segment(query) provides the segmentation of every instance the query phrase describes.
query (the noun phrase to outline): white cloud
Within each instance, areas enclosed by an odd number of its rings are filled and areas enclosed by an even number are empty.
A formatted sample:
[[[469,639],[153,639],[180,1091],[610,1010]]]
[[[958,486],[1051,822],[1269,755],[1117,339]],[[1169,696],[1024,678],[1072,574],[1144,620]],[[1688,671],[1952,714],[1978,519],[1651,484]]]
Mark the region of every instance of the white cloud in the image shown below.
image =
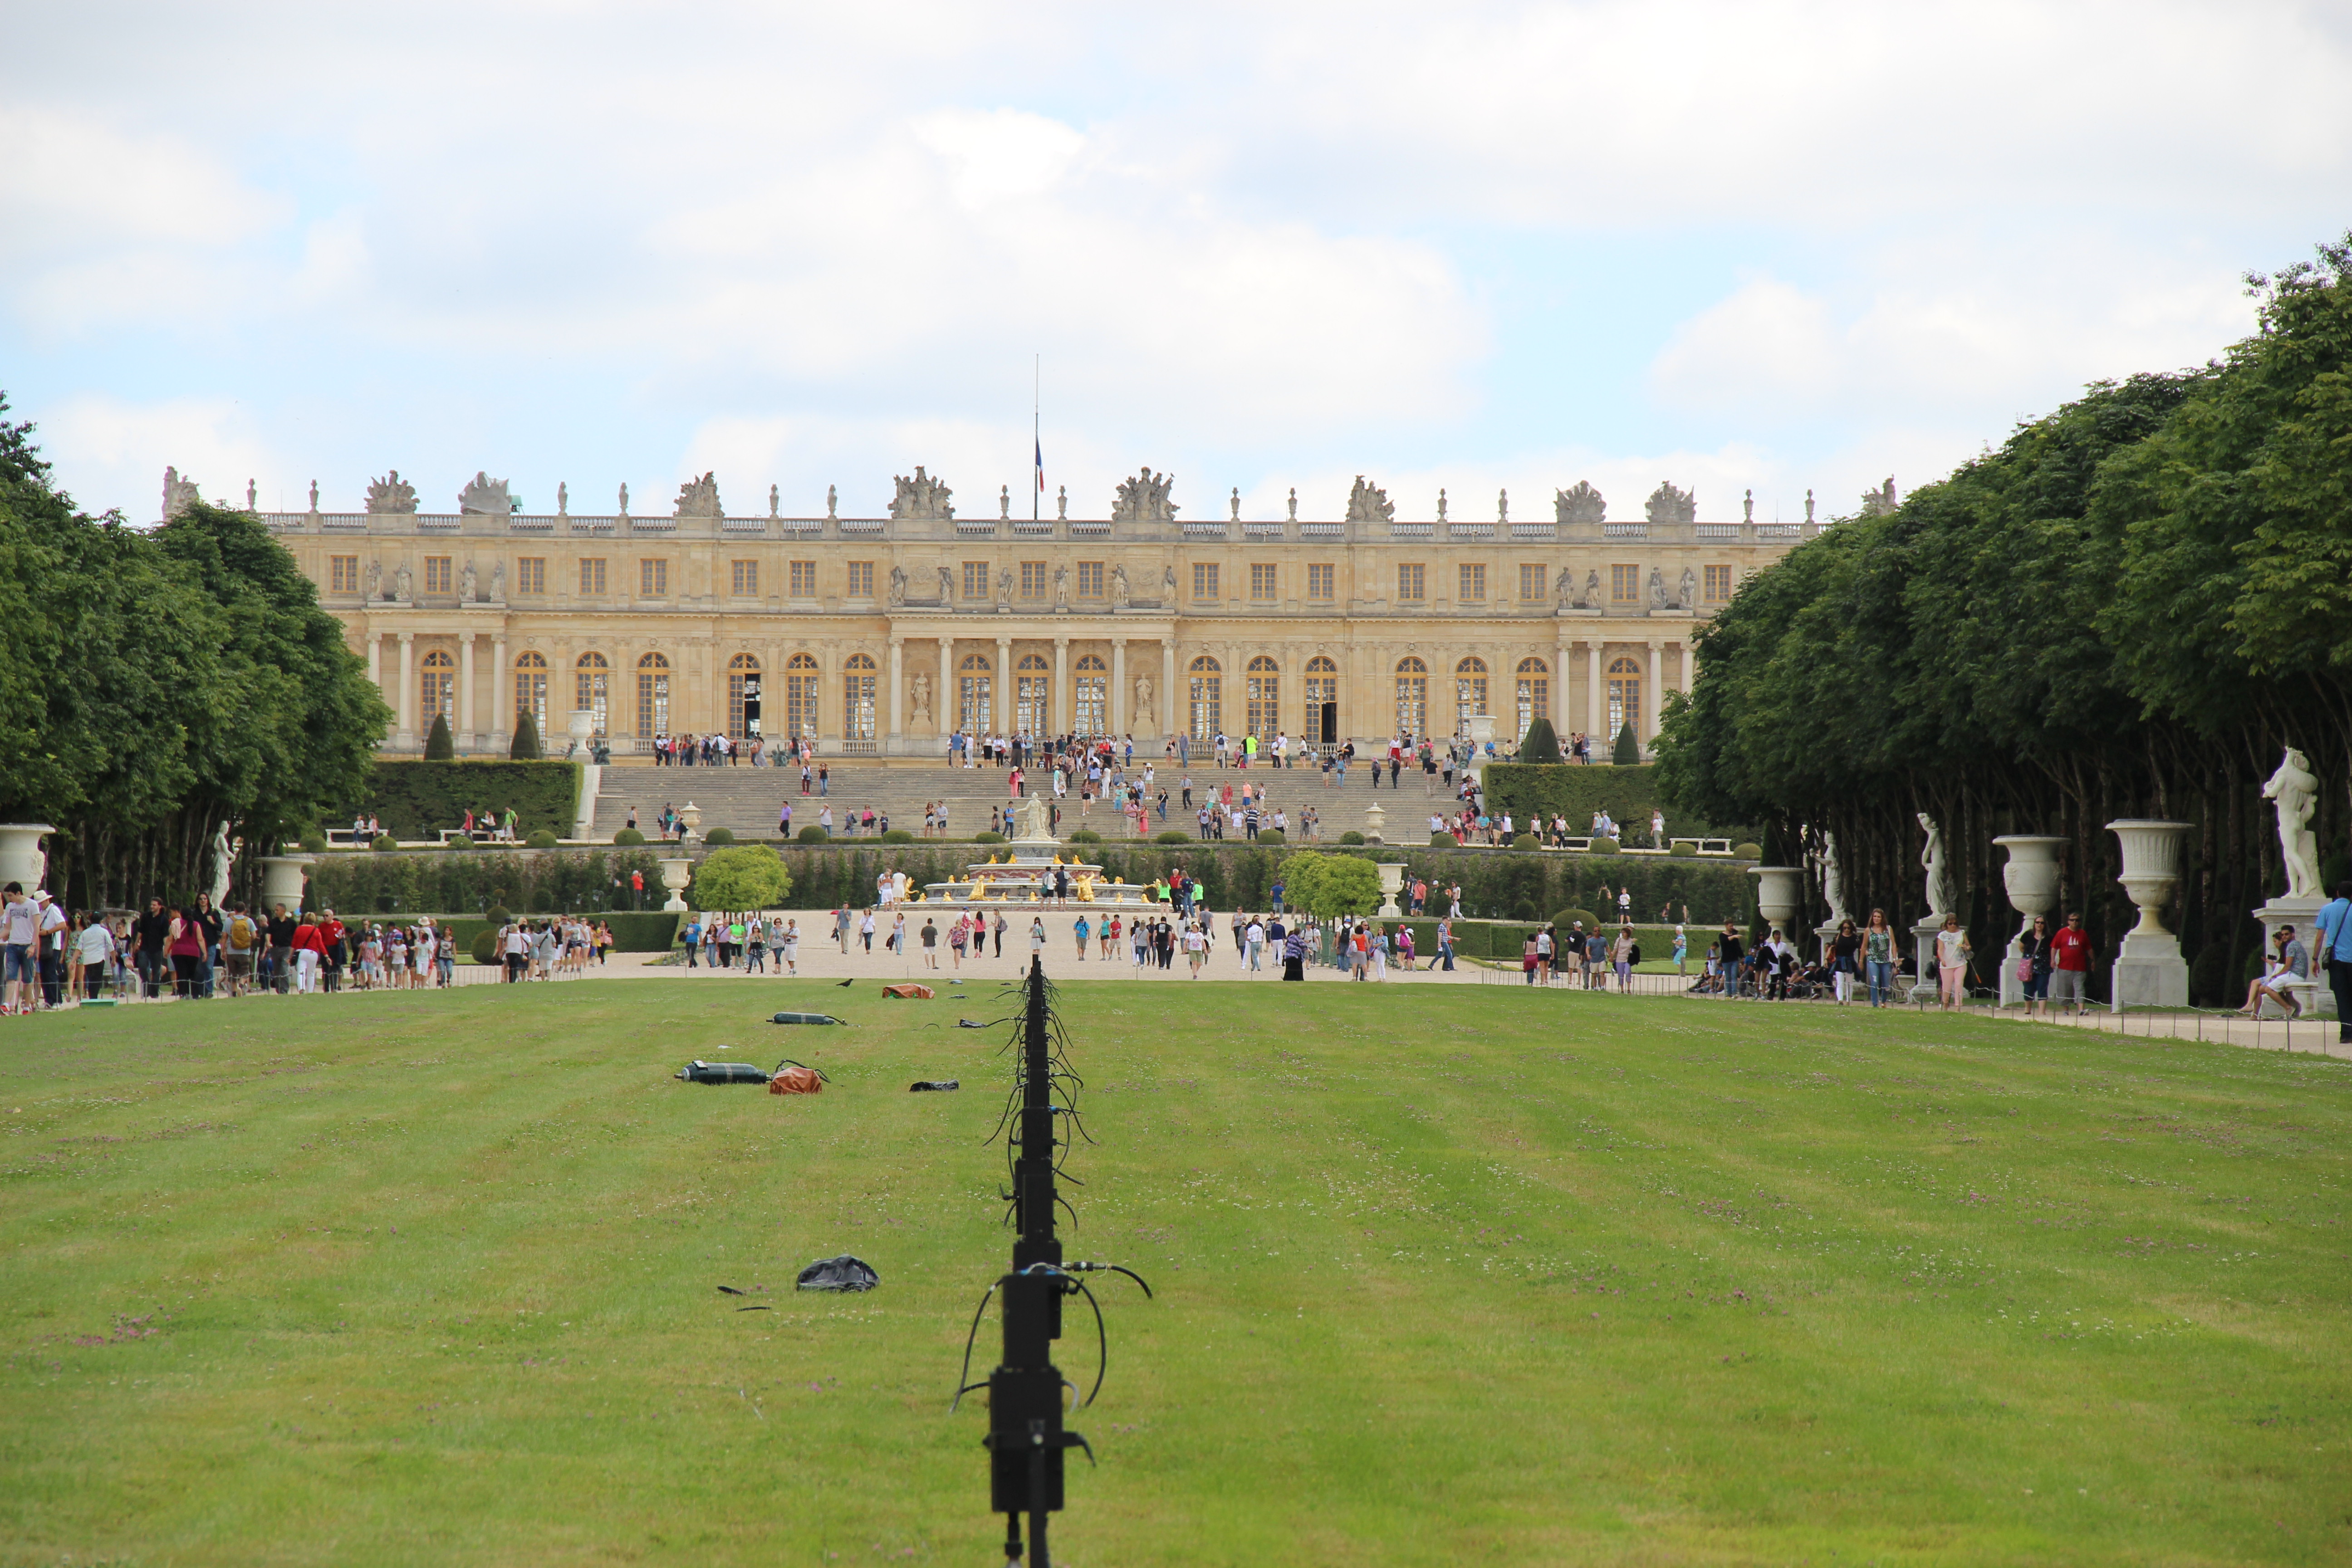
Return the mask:
[[[248,480],[258,481],[261,508],[299,510],[308,505],[307,486],[296,490],[284,478],[293,468],[256,430],[248,410],[227,399],[183,399],[141,405],[102,395],[82,395],[44,411],[37,435],[47,454],[68,478],[80,505],[94,511],[119,505],[131,522],[150,522],[161,518],[163,467],[177,467],[183,479],[195,479],[205,499],[226,504],[243,505]]]

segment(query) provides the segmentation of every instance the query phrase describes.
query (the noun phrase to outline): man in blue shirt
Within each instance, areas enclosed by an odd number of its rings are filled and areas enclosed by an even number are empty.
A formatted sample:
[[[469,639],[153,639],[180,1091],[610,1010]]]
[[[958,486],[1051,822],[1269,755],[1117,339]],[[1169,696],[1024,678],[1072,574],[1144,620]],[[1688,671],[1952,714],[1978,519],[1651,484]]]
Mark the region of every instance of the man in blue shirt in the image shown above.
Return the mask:
[[[2336,883],[2330,901],[2322,907],[2315,917],[2316,955],[2325,962],[2325,973],[2336,998],[2339,1025],[2339,1043],[2352,1044],[2352,879]]]

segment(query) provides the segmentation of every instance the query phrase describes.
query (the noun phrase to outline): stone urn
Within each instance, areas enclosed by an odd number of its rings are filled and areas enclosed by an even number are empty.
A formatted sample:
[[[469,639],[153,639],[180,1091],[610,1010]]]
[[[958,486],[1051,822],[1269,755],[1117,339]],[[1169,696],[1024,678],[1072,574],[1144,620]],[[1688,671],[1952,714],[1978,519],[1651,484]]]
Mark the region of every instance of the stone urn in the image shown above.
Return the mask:
[[[567,725],[567,734],[575,744],[584,745],[594,731],[594,713],[593,710],[576,709],[572,711]]]
[[[1380,917],[1389,919],[1402,918],[1403,912],[1399,904],[1406,868],[1401,864],[1381,864],[1376,867],[1382,896],[1382,900],[1377,912]]]
[[[27,894],[43,885],[46,863],[42,840],[56,830],[52,825],[38,823],[0,824],[0,883],[17,881]]]
[[[1364,830],[1366,842],[1375,844],[1384,843],[1385,809],[1375,804],[1367,807],[1365,814],[1366,826]]]
[[[2138,911],[2138,921],[2126,936],[2113,968],[2113,1008],[2119,1012],[2128,1005],[2180,1007],[2188,1004],[2188,970],[2176,936],[2166,930],[2160,914],[2180,882],[2184,844],[2191,824],[2147,819],[2120,819],[2106,825],[2118,837],[2123,867],[2118,879]]]
[[[1785,931],[1793,924],[1801,909],[1804,874],[1801,868],[1760,866],[1748,868],[1748,874],[1757,879],[1758,910],[1768,923]]]
[[[282,903],[289,912],[301,910],[305,879],[305,868],[314,863],[316,858],[309,855],[279,855],[260,858],[260,864],[263,869],[261,909],[268,911]]]
[[[698,807],[690,800],[677,814],[678,819],[683,824],[685,840],[691,841],[699,837],[698,830],[702,814]]]
[[[2001,871],[2008,900],[2022,917],[2021,924],[2007,945],[2000,978],[2000,998],[2003,1007],[2021,1002],[2023,987],[2016,973],[2023,940],[2035,918],[2048,918],[2056,905],[2060,879],[2059,850],[2068,842],[2062,837],[2025,835],[1998,836],[1992,842],[2009,856]]]
[[[665,912],[685,912],[688,906],[683,895],[690,881],[693,860],[688,857],[666,857],[659,859],[662,884],[669,891],[669,897],[662,907]]]

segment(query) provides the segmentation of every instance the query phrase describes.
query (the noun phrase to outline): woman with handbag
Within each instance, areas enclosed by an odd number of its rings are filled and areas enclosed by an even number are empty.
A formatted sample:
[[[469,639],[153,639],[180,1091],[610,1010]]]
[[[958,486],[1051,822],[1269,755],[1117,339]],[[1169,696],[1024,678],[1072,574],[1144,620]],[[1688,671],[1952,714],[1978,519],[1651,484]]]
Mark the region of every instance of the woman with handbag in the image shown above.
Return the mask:
[[[2030,930],[2019,938],[2019,956],[2017,973],[2022,1000],[2029,1016],[2045,1013],[2052,964],[2051,941],[2045,917],[2036,916],[2032,921]]]
[[[1863,941],[1850,918],[1842,921],[1832,946],[1831,966],[1834,1001],[1841,1006],[1850,1005],[1853,979],[1858,970]]]

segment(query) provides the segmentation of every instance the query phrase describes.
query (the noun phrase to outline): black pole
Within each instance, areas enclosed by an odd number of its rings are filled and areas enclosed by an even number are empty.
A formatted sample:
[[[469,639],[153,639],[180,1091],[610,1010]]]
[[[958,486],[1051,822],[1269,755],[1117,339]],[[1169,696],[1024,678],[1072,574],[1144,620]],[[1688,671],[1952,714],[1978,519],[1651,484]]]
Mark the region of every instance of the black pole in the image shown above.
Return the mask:
[[[1015,1232],[1012,1271],[1002,1281],[1003,1361],[990,1378],[992,1510],[1008,1514],[1007,1561],[1020,1556],[1019,1514],[1029,1513],[1033,1568],[1050,1568],[1046,1517],[1065,1505],[1065,1452],[1068,1437],[1062,1426],[1064,1378],[1052,1358],[1051,1345],[1061,1332],[1061,1300],[1066,1289],[1062,1247],[1055,1232],[1055,1156],[1057,1143],[1049,1026],[1042,960],[1034,955],[1024,983],[1021,1069],[1022,1094],[1015,1135],[1018,1152],[1013,1169]]]

